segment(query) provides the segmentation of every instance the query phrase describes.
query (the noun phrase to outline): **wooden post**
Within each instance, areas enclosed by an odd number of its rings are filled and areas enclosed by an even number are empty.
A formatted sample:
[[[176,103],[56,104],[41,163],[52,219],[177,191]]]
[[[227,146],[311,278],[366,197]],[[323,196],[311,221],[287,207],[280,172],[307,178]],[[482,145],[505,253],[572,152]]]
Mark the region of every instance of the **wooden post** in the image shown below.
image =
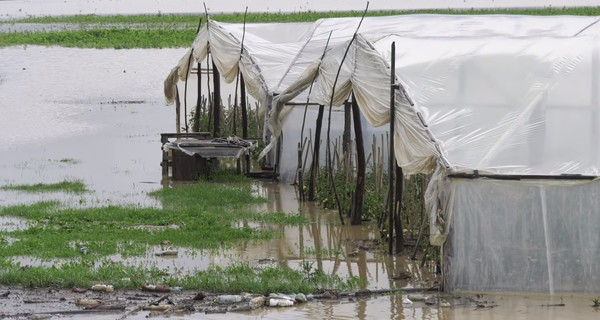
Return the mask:
[[[244,79],[242,74],[240,72],[240,96],[241,94],[240,100],[242,116],[242,138],[247,140],[248,136],[248,114],[247,110],[246,91]],[[250,172],[250,155],[244,155],[245,167],[245,172],[247,176]]]
[[[395,225],[396,253],[402,253],[404,247],[402,222],[401,215],[402,198],[403,190],[403,170],[400,166],[396,166],[395,174],[396,178],[395,199],[395,219]]]
[[[240,92],[241,98],[240,100],[242,116],[242,138],[246,139],[247,137],[248,139],[248,116],[247,111],[246,90],[243,76],[240,72]]]
[[[201,87],[201,63],[197,63],[197,78],[198,76],[197,85],[197,97],[196,108],[193,121],[194,121],[192,131],[199,132],[201,131],[200,124],[200,114],[202,109],[201,106],[202,99],[201,92],[202,92]]]
[[[163,178],[168,176],[169,156],[168,155],[170,151],[165,151],[163,148],[162,153],[162,160],[161,164],[162,170],[162,174]],[[168,137],[163,133],[161,133],[161,146],[164,146],[168,141]]]
[[[179,94],[179,90],[177,86],[176,89],[176,129],[176,133],[180,133],[181,129],[180,122],[180,112],[181,104]]]
[[[346,101],[344,103],[344,127],[342,143],[343,149],[343,154],[350,152],[351,134],[351,115],[354,116],[354,99],[352,102]],[[355,123],[356,126],[356,119],[354,119]]]
[[[213,102],[213,126],[214,130],[213,133],[213,137],[216,138],[220,136],[221,129],[220,126],[221,104],[220,81],[220,75],[218,70],[216,66],[213,61],[213,82],[214,88],[213,93],[214,91]]]
[[[324,105],[320,105],[316,122],[315,138],[314,145],[313,159],[312,160],[310,175],[310,179],[308,189],[308,201],[315,201],[315,190],[316,176],[318,171],[319,163],[320,143],[322,126],[324,114]]]
[[[301,201],[305,200],[303,188],[303,184],[302,163],[302,150],[303,152],[302,143],[298,142],[297,146],[297,150],[298,164],[296,175],[297,180],[297,184],[299,191],[299,197]]]
[[[388,227],[388,249],[390,256],[393,252],[393,243],[394,221],[394,203],[395,205],[394,196],[394,168],[396,167],[395,163],[394,148],[394,134],[395,112],[395,93],[396,89],[395,78],[395,41],[391,45],[391,62],[390,85],[390,125],[389,129],[390,133],[389,146],[388,187],[388,211],[389,216]]]
[[[356,184],[351,211],[351,225],[357,225],[361,224],[362,220],[363,206],[364,202],[365,184],[366,165],[365,154],[361,121],[359,109],[354,95],[353,93],[351,107],[354,124],[354,130],[356,143],[357,161],[357,171]]]

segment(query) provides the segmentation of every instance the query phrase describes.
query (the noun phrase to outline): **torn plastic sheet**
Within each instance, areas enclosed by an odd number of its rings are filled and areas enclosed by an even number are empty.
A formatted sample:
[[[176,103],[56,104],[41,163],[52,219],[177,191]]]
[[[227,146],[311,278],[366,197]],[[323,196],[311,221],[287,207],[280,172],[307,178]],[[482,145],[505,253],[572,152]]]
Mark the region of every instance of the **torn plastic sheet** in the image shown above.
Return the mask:
[[[163,150],[178,150],[190,156],[197,155],[207,159],[211,158],[232,157],[238,159],[243,155],[248,155],[257,145],[257,140],[244,140],[248,145],[242,145],[233,143],[226,141],[219,141],[209,140],[205,141],[194,139],[179,139],[175,141],[168,142],[163,145]]]

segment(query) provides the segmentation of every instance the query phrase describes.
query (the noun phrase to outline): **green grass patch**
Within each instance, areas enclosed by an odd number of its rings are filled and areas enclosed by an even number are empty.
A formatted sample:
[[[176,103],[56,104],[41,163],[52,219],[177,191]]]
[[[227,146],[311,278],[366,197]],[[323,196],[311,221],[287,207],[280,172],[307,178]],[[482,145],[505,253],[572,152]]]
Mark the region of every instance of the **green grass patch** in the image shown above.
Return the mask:
[[[312,263],[297,270],[278,267],[252,268],[248,263],[239,263],[223,267],[217,267],[180,277],[175,277],[162,270],[152,267],[147,268],[143,266],[126,266],[121,263],[105,260],[99,268],[91,268],[88,262],[78,262],[59,264],[49,268],[22,266],[5,261],[0,264],[0,283],[8,285],[20,285],[28,287],[90,287],[96,283],[101,282],[113,285],[116,289],[139,289],[144,283],[157,283],[181,287],[187,290],[199,290],[223,293],[237,293],[244,292],[266,294],[273,292],[300,293],[312,293],[321,288],[336,288],[340,290],[350,290],[359,286],[363,282],[357,277],[352,277],[345,279],[335,275],[331,276],[312,268]]]
[[[188,277],[184,278],[184,283],[192,288],[201,288],[208,291],[230,293],[248,292],[266,294],[274,292],[299,293],[311,293],[321,288],[335,288],[347,291],[358,287],[362,281],[357,277],[352,277],[345,280],[336,275],[328,275],[318,269],[314,269],[312,263],[306,263],[298,270],[293,270],[288,268],[272,267],[260,268],[256,269],[247,264],[242,263],[228,266],[224,268],[217,267],[210,270],[197,273]]]
[[[197,27],[201,16],[195,15],[160,14],[152,15],[95,15],[92,14],[88,15],[58,16],[33,17],[0,21],[0,23],[40,23],[40,24],[55,23],[95,24],[126,24],[171,25],[186,25]]]
[[[27,45],[38,45],[49,46],[56,45],[66,47],[91,48],[96,48],[100,49],[107,48],[123,49],[140,48],[156,48],[185,47],[190,46],[195,37],[195,31],[183,30],[170,30],[166,29],[162,30],[154,29],[147,30],[131,29],[126,28],[120,29],[113,28],[111,29],[102,29],[52,32],[13,32],[5,34],[0,34],[0,46]]]
[[[178,187],[160,189],[149,195],[162,201],[163,209],[113,206],[92,208],[65,208],[57,201],[40,202],[28,205],[19,205],[0,208],[0,215],[24,218],[30,222],[29,229],[0,232],[0,283],[8,285],[22,285],[30,287],[57,287],[90,286],[96,282],[110,283],[117,288],[139,288],[144,282],[159,283],[191,289],[237,293],[242,291],[259,293],[278,292],[313,292],[319,288],[349,289],[359,284],[360,280],[353,278],[344,280],[334,275],[327,275],[309,266],[297,270],[281,267],[254,268],[248,264],[241,263],[188,274],[173,274],[155,267],[150,260],[148,265],[128,266],[119,261],[113,261],[108,257],[119,254],[124,257],[146,255],[149,248],[167,244],[172,248],[182,248],[200,250],[220,250],[237,245],[269,239],[280,235],[280,225],[299,225],[311,222],[301,215],[278,212],[256,212],[253,208],[267,200],[254,195],[251,181],[227,174],[213,176],[229,183],[200,182]],[[42,265],[24,265],[14,262],[15,256],[44,261]]]
[[[19,45],[35,45],[89,48],[115,48],[119,49],[140,48],[158,48],[189,47],[194,40],[199,20],[207,21],[202,15],[191,15],[159,14],[157,15],[123,15],[107,16],[87,15],[52,17],[40,17],[0,21],[3,24],[30,23],[46,24],[51,23],[64,23],[80,25],[80,29],[69,31],[31,32],[16,32],[0,34],[0,47]],[[382,16],[412,14],[468,14],[479,15],[483,14],[536,15],[569,15],[592,16],[600,15],[600,7],[562,8],[547,7],[549,8],[521,9],[442,10],[390,11],[373,11],[367,12],[367,16]],[[361,11],[332,12],[317,12],[310,11],[290,13],[249,13],[246,19],[247,23],[296,22],[309,22],[322,18],[355,17],[363,15]],[[217,21],[232,23],[241,23],[245,20],[242,12],[228,14],[215,14],[210,17]]]
[[[78,193],[83,193],[88,192],[85,185],[82,181],[70,181],[64,180],[64,181],[52,184],[45,184],[41,183],[30,185],[10,185],[2,186],[0,189],[5,190],[11,190],[24,191],[33,193],[48,192],[55,192]]]
[[[67,164],[76,164],[80,163],[80,161],[76,159],[68,158],[62,158],[64,159],[56,160],[56,161],[60,163]]]
[[[186,25],[196,28],[200,20],[206,21],[204,14],[198,15],[176,14],[158,14],[154,15],[85,15],[34,17],[1,21],[0,23],[66,23],[89,24],[133,24],[162,25]],[[451,9],[433,10],[390,10],[368,11],[366,16],[382,16],[412,14],[506,14],[533,15],[578,15],[593,16],[600,15],[600,6],[595,7],[581,7],[573,8],[561,7],[506,9],[479,9],[457,10]],[[323,18],[355,17],[362,16],[363,11],[332,11],[326,12],[306,11],[289,13],[281,12],[270,13],[258,12],[248,12],[246,19],[247,23],[292,22],[308,22]],[[210,18],[217,21],[235,23],[242,23],[244,19],[244,12],[236,12],[228,14],[210,14]]]

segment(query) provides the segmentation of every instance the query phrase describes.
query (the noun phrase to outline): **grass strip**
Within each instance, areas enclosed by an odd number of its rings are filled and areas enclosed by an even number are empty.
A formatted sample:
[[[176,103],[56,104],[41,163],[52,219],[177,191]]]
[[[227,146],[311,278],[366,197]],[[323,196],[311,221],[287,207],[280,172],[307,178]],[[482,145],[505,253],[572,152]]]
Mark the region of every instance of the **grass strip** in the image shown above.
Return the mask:
[[[133,266],[125,266],[121,263],[108,261],[99,268],[91,268],[87,262],[79,262],[57,265],[51,268],[33,267],[15,265],[5,261],[0,264],[0,283],[8,285],[18,285],[35,288],[46,287],[58,287],[62,288],[79,287],[90,287],[94,284],[100,282],[113,285],[116,289],[139,289],[144,283],[157,283],[173,286],[181,287],[186,290],[201,290],[210,292],[229,293],[237,293],[244,292],[264,294],[275,292],[300,293],[312,293],[322,288],[334,288],[345,291],[351,290],[358,287],[362,281],[357,277],[351,277],[345,280],[336,275],[329,275],[313,268],[311,263],[296,270],[273,266],[255,268],[246,263],[238,263],[223,267],[215,267],[182,277],[176,277],[155,267]]]
[[[85,184],[81,181],[72,181],[64,180],[64,181],[52,184],[45,184],[41,183],[32,185],[7,185],[0,187],[0,189],[5,190],[9,190],[24,191],[33,193],[48,192],[55,192],[78,193],[84,193],[90,191],[86,189]]]
[[[144,48],[159,48],[186,47],[192,44],[195,37],[195,30],[174,30],[162,29],[164,30],[153,29],[145,30],[124,28],[120,29],[113,28],[111,29],[103,29],[49,32],[13,32],[4,34],[0,34],[0,47],[4,46],[23,45],[34,45],[51,46],[56,45],[64,47],[91,48],[101,49],[108,48],[121,49]]]
[[[82,15],[34,17],[0,21],[0,23],[72,23],[127,24],[131,23],[142,24],[158,24],[162,25],[169,24],[186,24],[192,27],[196,27],[200,19],[204,18],[204,14],[164,14],[148,15]],[[390,10],[368,11],[366,16],[382,16],[412,14],[458,14],[462,15],[471,14],[477,15],[486,14],[537,15],[570,15],[593,16],[600,15],[600,6],[594,7],[581,7],[571,8],[565,7],[559,8],[555,7],[533,8],[499,9],[474,9],[460,10],[454,9],[406,10]],[[323,18],[356,17],[362,16],[363,11],[332,11],[326,12],[306,11],[304,12],[277,12],[273,13],[257,12],[249,12],[246,19],[248,23],[291,22],[308,22]],[[210,14],[211,19],[223,22],[240,23],[244,22],[244,12]]]
[[[109,16],[87,15],[52,17],[37,17],[22,19],[0,21],[0,24],[35,23],[39,24],[60,23],[79,24],[83,28],[69,31],[12,32],[0,34],[0,47],[19,45],[39,45],[50,46],[55,45],[67,47],[92,48],[113,48],[120,49],[143,48],[160,48],[189,47],[194,40],[197,26],[203,15],[167,15],[159,14],[157,15],[121,15]],[[406,11],[369,11],[366,16],[381,16],[411,14],[468,14],[477,15],[486,14],[527,15],[542,15],[546,16],[563,15],[595,16],[600,14],[600,7],[560,8],[549,7],[545,8],[523,9],[422,10]],[[339,12],[315,12],[309,11],[290,13],[249,13],[247,17],[247,23],[294,22],[308,22],[323,18],[352,17],[360,16],[362,12],[355,11]],[[212,19],[223,22],[240,23],[244,21],[243,13],[236,13],[211,15]]]

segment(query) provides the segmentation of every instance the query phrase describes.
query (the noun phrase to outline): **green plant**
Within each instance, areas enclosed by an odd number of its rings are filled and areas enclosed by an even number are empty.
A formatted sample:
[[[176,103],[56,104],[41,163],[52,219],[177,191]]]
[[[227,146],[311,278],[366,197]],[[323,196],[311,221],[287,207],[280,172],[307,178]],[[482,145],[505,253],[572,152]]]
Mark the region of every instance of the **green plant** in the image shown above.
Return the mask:
[[[35,17],[0,21],[0,24],[9,23],[71,23],[87,27],[78,30],[43,32],[12,32],[4,34],[0,38],[0,47],[16,45],[58,45],[68,47],[93,48],[150,48],[189,47],[195,38],[198,23],[204,15],[159,15],[125,15],[108,16],[88,15],[53,17]],[[378,11],[368,11],[366,16],[381,16],[407,14],[511,14],[534,15],[582,15],[593,16],[600,15],[600,7],[562,8],[549,7],[545,8],[523,9],[441,10]],[[243,13],[221,14],[215,14],[210,17],[217,21],[233,23],[241,23],[245,20],[249,23],[290,22],[298,22],[315,21],[321,18],[350,17],[357,17],[362,15],[363,11],[332,12],[318,12],[309,11],[290,13],[250,13],[245,18]]]
[[[65,180],[60,182],[51,184],[40,183],[32,185],[10,185],[2,186],[0,189],[5,190],[13,190],[24,191],[33,193],[44,192],[61,192],[59,191],[70,193],[81,193],[88,192],[83,182],[78,180],[72,181]]]

